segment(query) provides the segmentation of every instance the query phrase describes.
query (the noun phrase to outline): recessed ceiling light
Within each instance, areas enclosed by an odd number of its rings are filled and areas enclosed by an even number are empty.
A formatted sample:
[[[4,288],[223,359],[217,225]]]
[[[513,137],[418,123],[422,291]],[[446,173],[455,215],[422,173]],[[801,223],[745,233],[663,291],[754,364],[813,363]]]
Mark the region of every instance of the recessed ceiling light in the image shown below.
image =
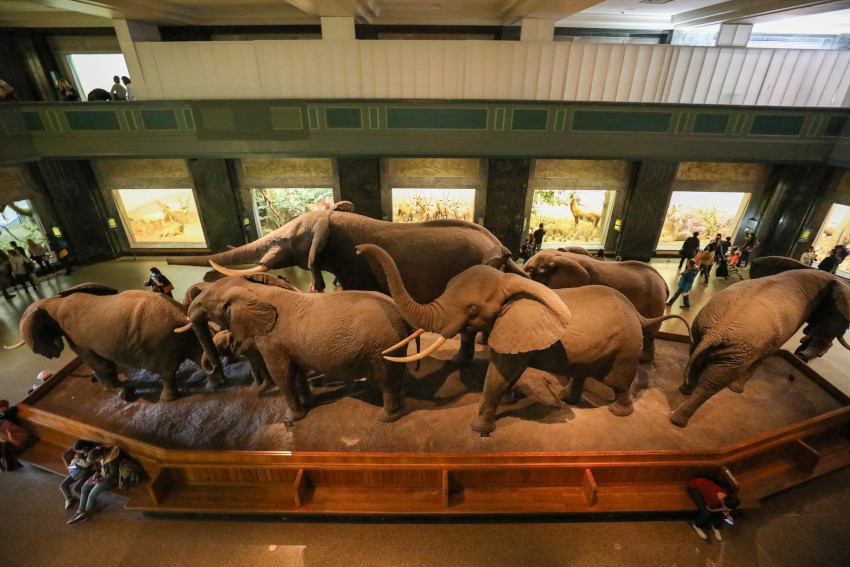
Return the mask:
[[[639,3],[644,3],[658,5],[665,4],[670,2],[674,0],[639,0]]]

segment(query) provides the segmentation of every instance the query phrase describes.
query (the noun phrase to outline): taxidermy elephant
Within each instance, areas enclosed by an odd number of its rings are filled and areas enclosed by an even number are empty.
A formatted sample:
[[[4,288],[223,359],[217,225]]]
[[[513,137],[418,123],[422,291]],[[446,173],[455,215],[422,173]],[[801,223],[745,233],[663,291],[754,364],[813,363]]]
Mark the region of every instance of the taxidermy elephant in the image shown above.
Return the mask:
[[[505,270],[524,275],[498,240],[487,229],[470,222],[454,220],[439,220],[408,224],[384,222],[354,213],[351,202],[341,201],[324,210],[305,213],[268,235],[251,243],[214,255],[167,258],[169,264],[208,266],[212,263],[222,267],[257,263],[251,272],[260,272],[294,266],[310,270],[313,276],[312,289],[323,291],[324,284],[320,271],[332,272],[345,290],[365,290],[389,292],[383,273],[377,265],[370,265],[365,258],[356,254],[355,245],[370,243],[383,247],[396,262],[401,273],[410,286],[410,294],[418,301],[431,301],[441,294],[450,278],[471,266],[488,262],[495,257],[504,258]],[[220,270],[229,275],[239,275],[250,272],[231,270]]]
[[[807,334],[811,336],[799,356],[806,360],[822,355],[836,337],[845,348],[850,349],[843,336],[850,324],[850,287],[831,274],[813,269],[799,269],[734,284],[714,295],[698,314],[693,323],[694,343],[680,390],[690,397],[669,416],[676,426],[685,427],[695,411],[712,396],[726,386],[740,393],[757,366],[766,358],[782,347],[804,323],[808,323]]]
[[[343,291],[330,294],[304,294],[286,282],[263,273],[245,276],[231,276],[212,283],[193,300],[189,308],[189,319],[204,348],[212,367],[219,367],[218,353],[209,331],[209,322],[215,322],[231,332],[230,350],[239,357],[254,347],[264,362],[265,368],[282,393],[288,406],[286,421],[294,421],[305,417],[305,407],[313,402],[304,376],[309,368],[340,379],[352,381],[367,377],[382,390],[384,405],[378,419],[388,422],[399,418],[404,403],[403,384],[404,364],[388,363],[381,358],[383,352],[406,337],[411,330],[390,298],[377,292]]]
[[[488,331],[491,360],[486,376],[482,400],[471,429],[486,434],[494,429],[496,409],[503,393],[515,384],[528,366],[573,379],[560,395],[568,403],[578,403],[586,377],[596,378],[615,390],[615,400],[608,408],[617,416],[631,415],[633,408],[629,389],[636,375],[642,340],[642,326],[680,316],[670,315],[650,320],[644,320],[621,293],[605,286],[588,286],[572,289],[552,290],[536,282],[486,266],[471,267],[451,280],[444,293],[430,304],[419,304],[410,297],[390,256],[374,245],[360,245],[358,249],[378,260],[386,271],[392,295],[404,317],[415,327],[440,334],[440,338],[420,355],[387,359],[405,362],[421,358],[462,330]]]
[[[231,331],[227,330],[220,330],[212,337],[218,354],[226,356],[232,360],[243,356],[249,364],[254,385],[263,385],[263,389],[270,387],[273,382],[269,374],[261,355],[249,340],[240,344],[235,340]],[[212,360],[204,352],[201,365],[206,372],[214,371],[217,361]]]
[[[522,267],[532,279],[553,289],[578,287],[589,285],[602,285],[613,288],[625,295],[641,315],[648,319],[656,318],[664,314],[668,291],[667,282],[651,265],[637,261],[628,261],[612,263],[600,262],[587,256],[571,252],[555,250],[543,250],[531,258]],[[655,347],[654,340],[661,324],[655,324],[644,328],[643,342],[640,362],[647,362],[653,360]]]
[[[159,374],[164,386],[159,400],[171,401],[177,394],[173,381],[180,364],[188,358],[200,365],[203,351],[196,337],[192,335],[175,336],[173,331],[186,323],[186,308],[163,294],[137,290],[123,292],[95,283],[84,283],[61,292],[53,297],[34,302],[25,312],[19,325],[23,341],[9,348],[17,348],[26,344],[34,352],[48,358],[58,358],[64,348],[63,337],[74,352],[93,369],[98,380],[108,388],[120,388],[116,365],[145,369]],[[213,390],[224,378],[219,368],[207,375],[208,387]]]

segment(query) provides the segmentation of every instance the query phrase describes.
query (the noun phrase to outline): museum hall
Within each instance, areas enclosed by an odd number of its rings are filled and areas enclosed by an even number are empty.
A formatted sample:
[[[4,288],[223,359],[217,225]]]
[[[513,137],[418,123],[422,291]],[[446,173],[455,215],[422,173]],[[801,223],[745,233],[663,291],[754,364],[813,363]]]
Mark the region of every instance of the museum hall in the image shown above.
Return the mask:
[[[0,389],[0,566],[478,566],[840,567],[850,565],[850,195],[850,7],[846,0],[431,0],[98,0],[4,0],[0,5]]]

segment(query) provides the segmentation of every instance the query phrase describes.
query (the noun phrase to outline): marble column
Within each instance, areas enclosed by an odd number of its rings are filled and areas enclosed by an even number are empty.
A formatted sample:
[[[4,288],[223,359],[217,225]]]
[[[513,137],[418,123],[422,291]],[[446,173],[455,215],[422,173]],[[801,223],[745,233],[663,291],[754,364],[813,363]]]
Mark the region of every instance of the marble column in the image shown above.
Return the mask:
[[[381,204],[380,163],[378,158],[338,158],[337,163],[340,188],[340,199],[350,201],[355,205],[355,212],[376,219],[381,219]]]
[[[523,236],[524,215],[531,169],[531,159],[491,159],[488,163],[487,192],[484,225],[491,232],[516,256]]]
[[[244,244],[245,240],[241,224],[240,206],[231,181],[226,161],[222,159],[188,159],[187,165],[194,184],[198,210],[209,248],[215,252],[224,251],[228,245],[237,246]]]
[[[678,169],[678,162],[643,162],[636,164],[635,174],[630,186],[622,218],[622,229],[616,253],[624,260],[636,260],[648,262],[654,254],[661,232],[672,188]]]

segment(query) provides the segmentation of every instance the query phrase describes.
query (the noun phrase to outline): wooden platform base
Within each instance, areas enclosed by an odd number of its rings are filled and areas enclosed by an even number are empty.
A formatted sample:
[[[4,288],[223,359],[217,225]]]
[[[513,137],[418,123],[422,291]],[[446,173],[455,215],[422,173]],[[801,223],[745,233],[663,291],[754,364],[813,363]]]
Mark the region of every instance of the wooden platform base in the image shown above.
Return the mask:
[[[724,475],[739,486],[744,506],[757,506],[760,499],[850,463],[850,400],[792,355],[783,351],[782,356],[838,400],[845,407],[718,451],[670,451],[555,453],[437,453],[298,453],[278,451],[213,451],[167,450],[38,409],[37,401],[74,370],[79,362],[71,364],[20,404],[20,415],[42,440],[22,455],[23,460],[62,473],[61,453],[77,439],[83,438],[118,445],[140,461],[151,478],[127,494],[127,508],[164,513],[431,515],[496,514],[546,514],[677,511],[694,509],[685,489],[688,481],[699,474]]]

